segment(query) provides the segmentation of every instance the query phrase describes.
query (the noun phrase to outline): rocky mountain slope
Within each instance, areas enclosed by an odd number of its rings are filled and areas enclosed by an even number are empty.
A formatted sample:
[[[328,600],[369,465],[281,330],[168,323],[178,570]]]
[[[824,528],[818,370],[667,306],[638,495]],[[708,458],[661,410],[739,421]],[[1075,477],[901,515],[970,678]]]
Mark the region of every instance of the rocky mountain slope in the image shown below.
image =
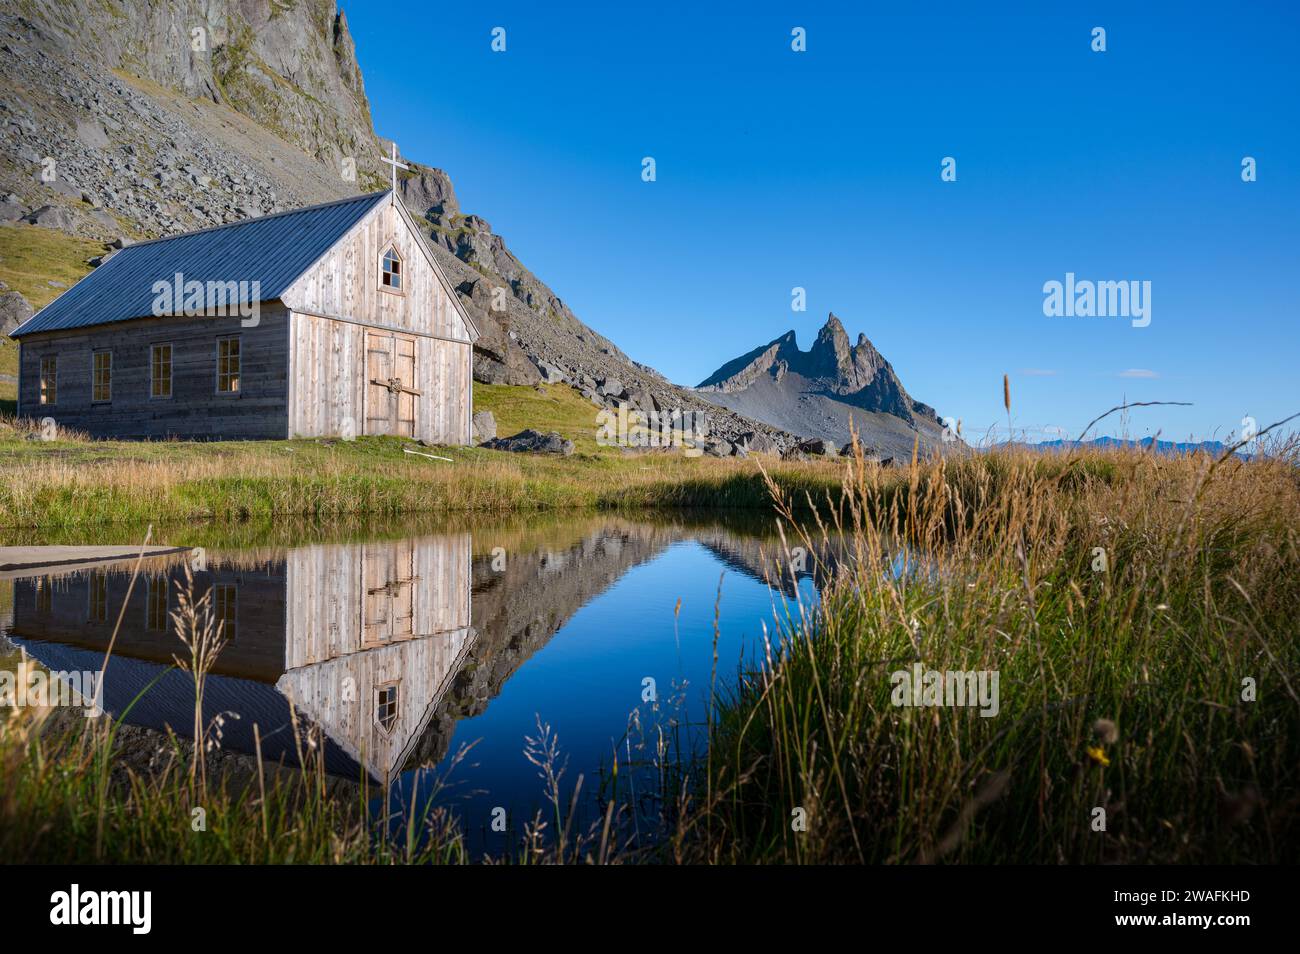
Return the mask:
[[[850,418],[864,444],[882,456],[908,456],[916,439],[926,448],[940,446],[943,426],[934,408],[909,396],[894,369],[862,333],[852,346],[841,321],[832,313],[808,352],[799,349],[794,330],[723,365],[698,386],[698,392],[712,402],[784,430],[807,437],[820,437],[842,444],[850,440]]]
[[[329,0],[176,0],[164,4],[109,0],[53,0],[40,4],[0,0],[0,225],[49,229],[114,244],[199,228],[385,187],[389,176],[380,159],[390,144],[375,134],[355,49],[344,14]],[[475,353],[475,378],[486,383],[568,382],[603,407],[625,402],[642,409],[707,413],[716,453],[728,453],[746,433],[762,435],[779,448],[793,443],[791,436],[701,399],[623,354],[612,342],[582,322],[562,299],[519,261],[487,221],[461,210],[446,172],[408,159],[413,168],[400,179],[400,195],[426,230],[432,248],[484,333]],[[10,328],[24,312],[22,302],[5,301]]]

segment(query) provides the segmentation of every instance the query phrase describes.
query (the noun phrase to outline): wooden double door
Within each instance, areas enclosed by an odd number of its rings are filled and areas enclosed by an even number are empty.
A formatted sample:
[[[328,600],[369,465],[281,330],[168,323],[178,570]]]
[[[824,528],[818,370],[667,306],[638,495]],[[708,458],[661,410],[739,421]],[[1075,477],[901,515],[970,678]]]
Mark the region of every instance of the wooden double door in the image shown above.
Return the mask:
[[[392,333],[368,331],[366,341],[366,410],[365,433],[372,435],[384,434],[415,437],[417,399],[423,396],[416,386],[416,342],[415,337]]]
[[[416,586],[420,577],[416,574],[414,545],[410,540],[392,544],[373,544],[362,547],[361,574],[364,597],[362,625],[362,650],[395,642],[415,636]]]

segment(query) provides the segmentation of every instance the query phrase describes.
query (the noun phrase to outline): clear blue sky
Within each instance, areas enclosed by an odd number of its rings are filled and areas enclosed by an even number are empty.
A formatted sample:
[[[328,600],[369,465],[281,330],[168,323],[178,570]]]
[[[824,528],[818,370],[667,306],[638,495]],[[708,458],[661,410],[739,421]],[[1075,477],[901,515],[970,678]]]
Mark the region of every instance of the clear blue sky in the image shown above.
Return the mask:
[[[1128,433],[1172,438],[1225,436],[1249,413],[1264,425],[1299,410],[1300,278],[1300,3],[745,4],[736,15],[666,2],[585,9],[563,4],[405,4],[344,2],[379,131],[397,140],[404,155],[449,171],[463,209],[486,217],[518,257],[592,326],[678,383],[696,384],[725,361],[793,328],[806,349],[830,310],[873,340],[914,396],[964,420],[967,435],[1004,422],[1000,377],[1011,374],[1014,427],[1077,429],[1120,400],[1187,400],[1196,406],[1135,411]],[[1150,280],[1151,326],[1134,329],[1125,318],[1045,318],[1042,285],[1067,273],[1095,280]],[[1241,182],[1242,157],[1258,160],[1258,182]],[[791,311],[793,286],[807,288],[808,311]],[[807,53],[789,48],[795,26],[807,28]],[[641,181],[643,156],[656,158],[657,182]],[[505,27],[507,52],[491,52],[491,30]],[[957,182],[940,181],[945,156],[957,159]],[[1105,54],[1090,50],[1095,26],[1107,29]]]

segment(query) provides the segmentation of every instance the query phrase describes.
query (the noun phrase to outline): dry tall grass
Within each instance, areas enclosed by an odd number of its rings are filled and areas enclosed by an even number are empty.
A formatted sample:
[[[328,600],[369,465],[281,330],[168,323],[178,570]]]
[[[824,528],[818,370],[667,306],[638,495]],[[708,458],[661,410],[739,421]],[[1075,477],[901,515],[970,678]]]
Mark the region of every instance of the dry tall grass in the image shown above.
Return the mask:
[[[767,508],[765,482],[753,460],[688,458],[676,452],[582,455],[564,458],[461,448],[442,450],[453,462],[435,461],[402,452],[411,442],[390,438],[365,438],[354,441],[288,441],[203,443],[48,442],[7,439],[0,433],[0,529],[88,527],[105,524],[364,514],[536,511],[578,507],[624,508],[693,506]],[[833,463],[773,463],[768,467],[791,489],[834,486],[839,468]]]
[[[715,861],[856,862],[1275,862],[1295,859],[1300,837],[1300,476],[1295,442],[1257,460],[1154,456],[1136,451],[1075,453],[1068,458],[1009,451],[914,466],[902,480],[858,464],[846,475],[841,502],[810,527],[773,483],[788,534],[813,554],[819,538],[841,529],[852,539],[851,556],[834,570],[819,607],[794,607],[758,671],[745,673],[721,702],[712,739],[709,799],[686,818],[676,841],[678,858]],[[998,671],[1001,711],[989,719],[970,708],[904,708],[892,704],[890,675],[918,663],[938,671]],[[796,808],[807,813],[806,831],[791,825]]]

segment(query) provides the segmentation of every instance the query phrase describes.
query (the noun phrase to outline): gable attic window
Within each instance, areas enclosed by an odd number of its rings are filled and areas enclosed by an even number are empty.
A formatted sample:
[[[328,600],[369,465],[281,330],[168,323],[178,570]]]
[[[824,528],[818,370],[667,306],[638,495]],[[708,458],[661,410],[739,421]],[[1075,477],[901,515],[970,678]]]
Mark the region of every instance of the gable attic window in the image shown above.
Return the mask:
[[[402,262],[394,246],[390,246],[383,256],[381,264],[381,287],[391,291],[400,292],[402,288]]]
[[[92,401],[100,403],[111,402],[112,351],[94,351],[92,358]]]
[[[398,683],[392,683],[376,688],[376,703],[375,716],[378,726],[385,732],[391,732],[397,720],[398,690]]]
[[[40,405],[55,405],[57,401],[57,355],[48,355],[41,358],[40,366],[39,401]]]

